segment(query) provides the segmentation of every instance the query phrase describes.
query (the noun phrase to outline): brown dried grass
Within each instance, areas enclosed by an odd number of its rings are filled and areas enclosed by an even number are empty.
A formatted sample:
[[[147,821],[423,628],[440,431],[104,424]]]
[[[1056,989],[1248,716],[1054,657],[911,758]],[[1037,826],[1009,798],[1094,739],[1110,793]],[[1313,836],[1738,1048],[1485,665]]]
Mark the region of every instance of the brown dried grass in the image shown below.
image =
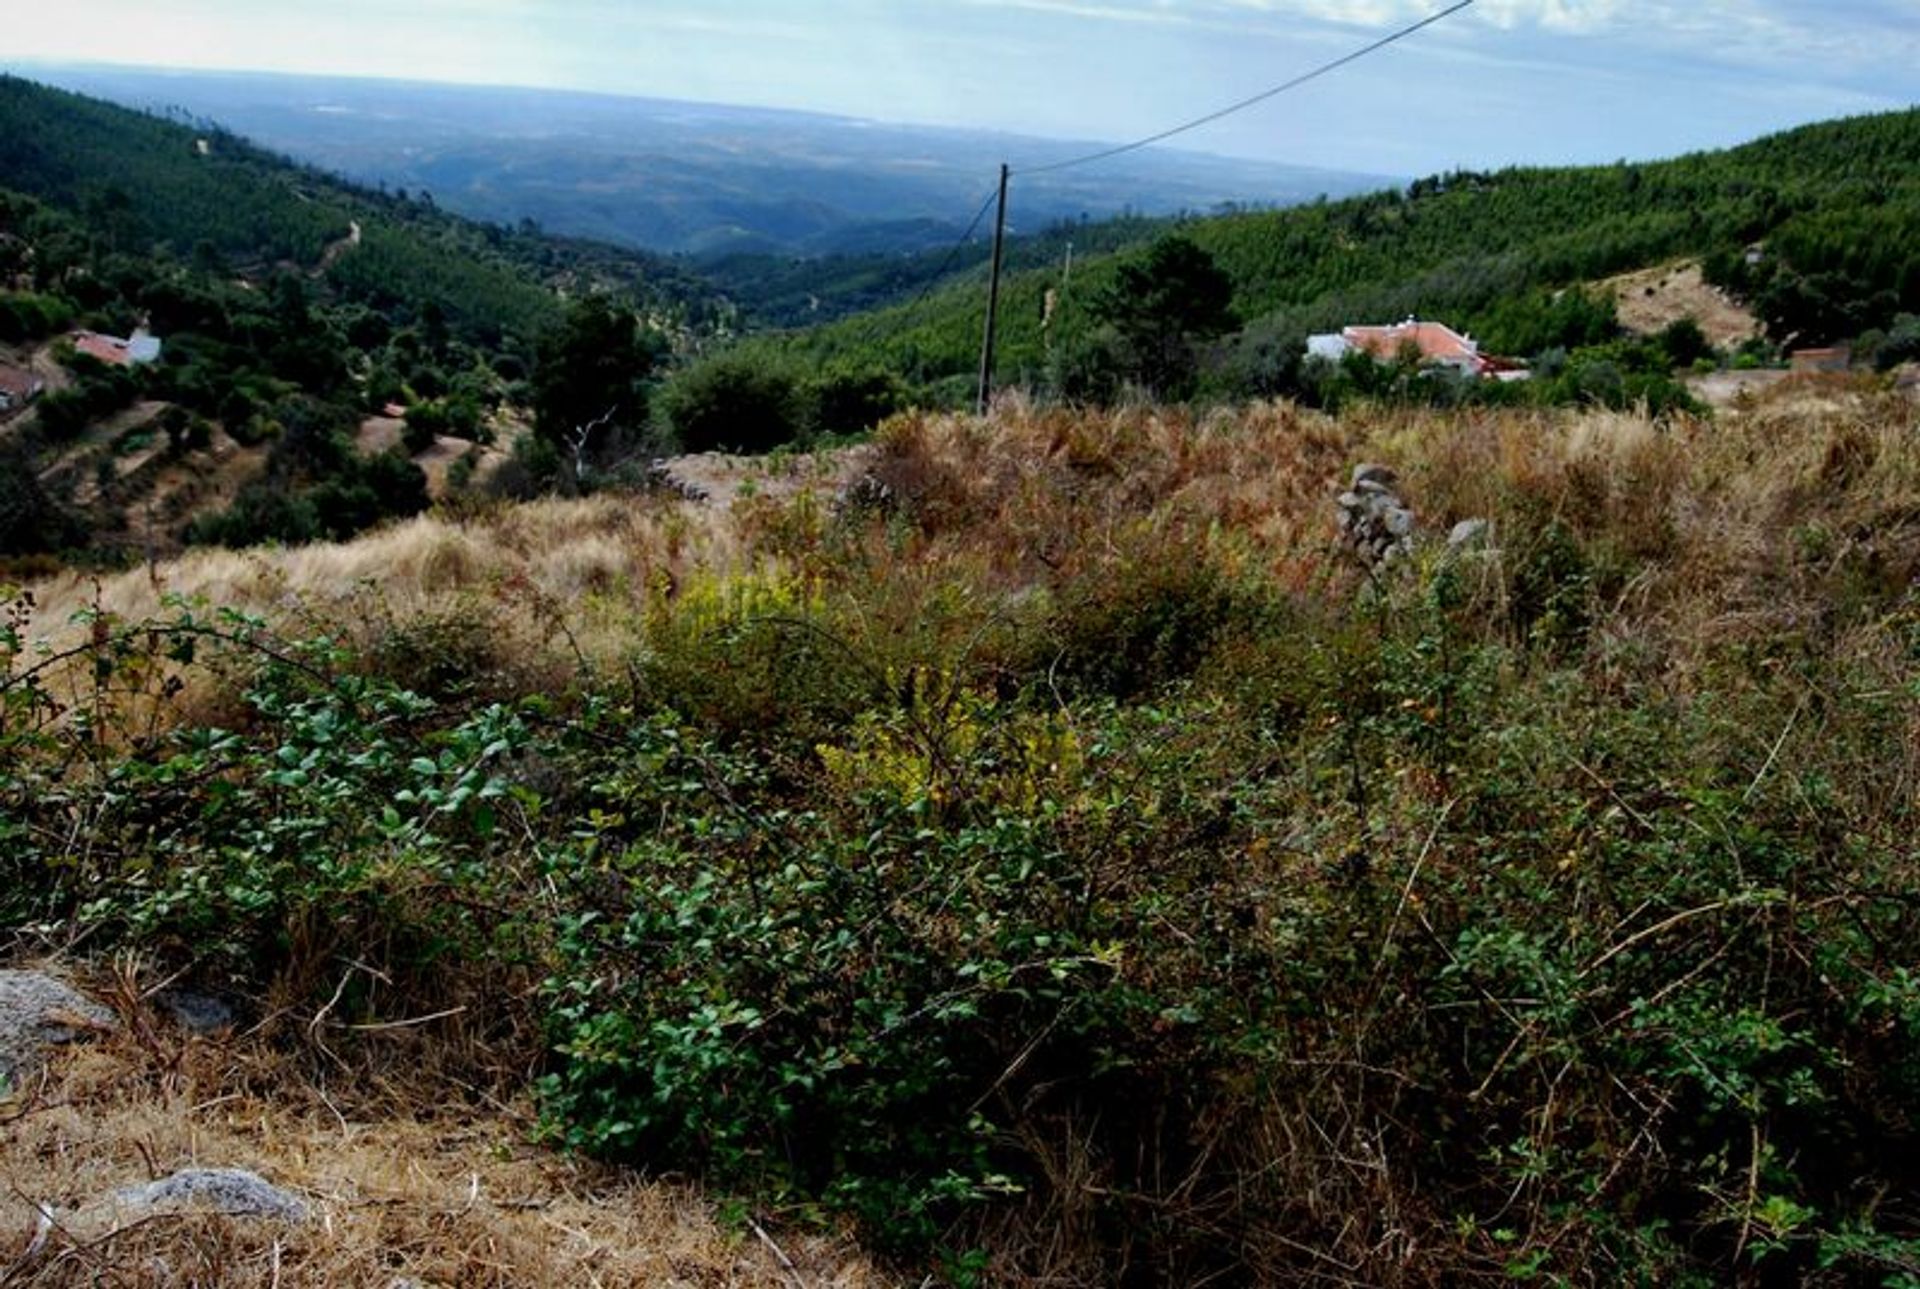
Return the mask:
[[[42,644],[78,641],[73,614],[94,606],[130,623],[161,616],[167,594],[262,614],[280,632],[330,634],[366,652],[408,623],[467,622],[487,644],[486,667],[501,688],[534,691],[560,686],[583,665],[616,669],[646,643],[647,606],[701,574],[790,569],[845,580],[857,597],[877,580],[953,582],[990,595],[1012,596],[1145,548],[1204,549],[1228,568],[1263,573],[1294,591],[1335,588],[1354,575],[1333,541],[1330,503],[1358,461],[1395,467],[1427,533],[1442,535],[1460,518],[1489,518],[1499,535],[1561,524],[1586,545],[1615,550],[1639,570],[1604,613],[1599,634],[1655,640],[1673,663],[1751,633],[1821,623],[1837,569],[1870,562],[1888,579],[1919,563],[1920,443],[1915,404],[1866,382],[1800,380],[1710,422],[1603,411],[1364,410],[1337,419],[1282,403],[1210,411],[1149,407],[1087,412],[1003,401],[993,418],[912,414],[897,418],[858,457],[898,500],[912,535],[871,545],[849,565],[844,537],[828,542],[827,500],[846,470],[818,463],[746,506],[611,495],[424,516],[342,544],[236,552],[199,549],[156,567],[99,579],[71,572],[37,583],[33,637]]]
[[[0,1107],[0,1282],[9,1286],[122,1285],[485,1285],[877,1286],[886,1281],[842,1239],[815,1233],[726,1228],[715,1216],[716,1202],[687,1185],[641,1180],[528,1145],[532,1117],[523,1099],[504,1104],[448,1087],[424,1085],[397,1062],[384,1080],[361,1073],[318,1078],[255,1037],[189,1038],[123,998],[124,1031],[97,1046],[67,1051]],[[248,1168],[299,1196],[313,1216],[300,1226],[221,1216],[167,1216],[111,1227],[68,1215],[114,1190],[192,1166]],[[44,1244],[29,1256],[44,1207],[57,1216]]]
[[[910,415],[893,421],[876,444],[873,469],[900,503],[896,518],[847,537],[777,520],[786,500],[727,508],[607,497],[416,520],[344,545],[257,553],[193,552],[161,570],[160,586],[370,641],[399,621],[465,613],[494,625],[492,648],[531,677],[616,659],[644,642],[648,604],[699,572],[760,570],[792,562],[839,578],[876,637],[901,634],[945,587],[1009,596],[1156,549],[1207,555],[1295,590],[1338,589],[1357,580],[1334,546],[1331,500],[1361,460],[1392,465],[1429,535],[1469,516],[1490,519],[1506,568],[1526,558],[1525,537],[1555,523],[1629,570],[1598,610],[1589,646],[1591,666],[1639,666],[1676,690],[1738,643],[1793,635],[1877,674],[1900,675],[1889,634],[1838,612],[1849,577],[1912,589],[1920,572],[1920,416],[1912,402],[1844,381],[1797,382],[1711,422],[1606,412],[1373,411],[1336,419],[1281,404],[1207,413],[1147,407],[1100,413],[1005,405],[994,419]],[[782,1283],[785,1271],[757,1239],[721,1233],[684,1189],[649,1187],[525,1148],[526,1109],[470,1095],[450,1106],[431,1104],[449,1084],[431,1072],[484,1065],[474,1054],[436,1062],[449,1044],[492,1041],[448,1030],[384,1049],[387,1068],[415,1071],[410,1086],[387,1086],[357,1062],[348,1092],[257,1047],[127,1040],[68,1061],[5,1122],[0,1255],[24,1248],[32,1201],[62,1204],[191,1160],[253,1167],[308,1194],[333,1223],[331,1233],[266,1233],[219,1221],[130,1232],[102,1265],[75,1251],[32,1271],[47,1284],[141,1276],[150,1239],[203,1282],[247,1282],[368,1283],[403,1272],[445,1283]],[[1413,1259],[1393,1244],[1423,1220],[1400,1212],[1383,1166],[1362,1149],[1376,1131],[1354,1097],[1348,1122],[1328,1122],[1325,1104],[1274,1107],[1260,1140],[1239,1144],[1267,1158],[1318,1228],[1350,1227],[1349,1249],[1382,1249],[1370,1272]],[[1097,1194],[1084,1149],[1069,1140],[1028,1145],[1055,1177],[1060,1209],[1014,1217],[1008,1240],[1054,1232],[1055,1250],[1022,1250],[1019,1261],[1072,1283],[1090,1252],[1071,1197]],[[159,610],[158,588],[139,572],[92,585],[71,576],[42,585],[40,623],[55,623],[93,599],[130,621]],[[782,1239],[810,1283],[878,1283],[835,1247]],[[1912,723],[1893,791],[1912,792],[1920,725]],[[1358,1262],[1320,1266],[1330,1279],[1359,1277]]]

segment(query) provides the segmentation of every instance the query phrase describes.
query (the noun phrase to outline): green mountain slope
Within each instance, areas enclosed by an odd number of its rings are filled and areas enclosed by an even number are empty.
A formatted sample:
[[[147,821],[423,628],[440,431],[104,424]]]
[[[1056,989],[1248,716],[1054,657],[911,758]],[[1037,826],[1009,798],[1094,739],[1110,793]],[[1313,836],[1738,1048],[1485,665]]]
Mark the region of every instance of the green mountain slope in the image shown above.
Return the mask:
[[[476,224],[436,210],[430,203],[364,189],[279,158],[217,129],[166,121],[13,77],[0,77],[0,185],[80,217],[111,249],[216,264],[250,275],[287,267],[322,275],[346,297],[382,308],[438,306],[454,329],[486,344],[533,336],[559,316],[555,289],[601,284],[628,294],[652,313],[703,328],[726,313],[725,303],[697,277],[659,257],[519,230]],[[352,254],[328,252],[344,246],[356,224],[363,230]]]
[[[11,78],[0,78],[0,362],[20,381],[30,366],[45,395],[0,417],[0,557],[86,551],[89,559],[172,547],[184,539],[240,544],[343,536],[428,504],[424,459],[445,479],[472,480],[497,433],[496,463],[539,400],[554,335],[590,300],[611,329],[645,344],[631,379],[639,383],[673,344],[729,327],[732,307],[704,282],[656,256],[462,220],[424,201],[366,190],[284,161],[216,130],[150,117]],[[96,361],[62,339],[75,327],[124,336],[145,325],[163,343],[157,361],[125,367]],[[644,431],[644,396],[634,394],[626,422],[601,427],[601,438],[625,443]],[[550,453],[516,466],[535,488],[556,468]],[[407,409],[407,426],[368,424],[394,402]]]
[[[1712,277],[1749,298],[1780,342],[1807,343],[1843,339],[1920,309],[1920,110],[1808,126],[1734,149],[1645,164],[1453,174],[1421,180],[1407,189],[1298,208],[1187,221],[1181,231],[1210,253],[1232,278],[1245,346],[1278,355],[1313,330],[1415,314],[1445,318],[1499,342],[1502,322],[1526,296],[1683,256],[1704,257]],[[985,271],[975,264],[918,308],[904,305],[789,337],[782,344],[810,362],[877,362],[921,383],[963,378],[977,362]],[[1059,265],[1012,275],[1003,292],[1001,368],[1010,379],[1035,379],[1044,367],[1043,299],[1050,289],[1063,294],[1056,330],[1071,327],[1074,307],[1112,280],[1116,256],[1081,261],[1068,284]],[[1748,247],[1764,248],[1750,265]]]

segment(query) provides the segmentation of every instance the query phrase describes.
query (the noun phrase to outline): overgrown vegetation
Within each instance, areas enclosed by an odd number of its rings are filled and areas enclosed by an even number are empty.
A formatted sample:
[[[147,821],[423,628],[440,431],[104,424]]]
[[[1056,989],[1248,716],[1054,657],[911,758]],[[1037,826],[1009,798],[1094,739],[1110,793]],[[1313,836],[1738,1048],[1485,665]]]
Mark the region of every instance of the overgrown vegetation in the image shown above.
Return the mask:
[[[113,614],[117,584],[67,629],[15,596],[0,682],[0,894],[13,927],[143,951],[282,1006],[284,1043],[299,1051],[313,1015],[368,1025],[460,1004],[503,1068],[537,1063],[548,1134],[570,1147],[649,1168],[692,1171],[794,1212],[851,1213],[876,1246],[954,1282],[1155,1283],[1338,1276],[1365,1283],[1903,1283],[1920,1274],[1912,1105],[1920,1086],[1920,892],[1913,863],[1920,469],[1912,404],[1861,390],[1829,401],[1792,393],[1722,425],[1608,414],[1245,411],[1010,412],[997,422],[900,416],[871,451],[872,486],[837,512],[810,493],[703,521],[676,502],[592,539],[600,564],[568,593],[526,518],[480,517],[402,559],[383,590],[261,621],[181,602],[148,619]],[[1467,516],[1491,520],[1491,542],[1367,575],[1334,545],[1328,503],[1359,459],[1390,461],[1432,534]],[[460,546],[487,540],[522,566],[503,575]],[[440,593],[408,612],[409,576]]]
[[[1217,398],[1312,394],[1300,380],[1298,360],[1308,334],[1418,315],[1482,336],[1491,350],[1521,358],[1615,340],[1616,330],[1570,314],[1551,318],[1559,292],[1621,272],[1688,257],[1705,258],[1710,278],[1751,301],[1778,346],[1827,344],[1886,329],[1920,303],[1920,250],[1915,244],[1920,112],[1902,112],[1808,126],[1733,149],[1654,163],[1437,175],[1398,190],[1296,208],[1146,225],[1116,246],[1072,231],[1052,237],[1052,254],[1011,275],[1003,290],[1000,365],[1006,384],[1082,398],[1071,376],[1092,334],[1107,321],[1097,304],[1149,241],[1176,231],[1211,257],[1233,284],[1232,306],[1244,325],[1236,341],[1211,355],[1203,391]],[[985,295],[982,270],[972,262],[931,298],[755,344],[757,353],[776,347],[804,362],[855,361],[891,369],[932,401],[947,393],[957,405],[977,357]],[[1068,268],[1061,237],[1082,237],[1088,250]]]

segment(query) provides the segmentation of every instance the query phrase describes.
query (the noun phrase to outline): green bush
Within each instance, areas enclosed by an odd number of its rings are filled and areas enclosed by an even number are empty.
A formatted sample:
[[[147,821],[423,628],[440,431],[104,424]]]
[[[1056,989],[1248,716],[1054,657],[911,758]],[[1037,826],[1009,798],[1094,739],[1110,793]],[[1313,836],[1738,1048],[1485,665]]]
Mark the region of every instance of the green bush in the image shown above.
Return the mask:
[[[415,403],[406,410],[403,443],[409,454],[417,455],[433,447],[438,437],[449,432],[449,420],[445,405],[437,400]]]
[[[1710,360],[1713,355],[1712,346],[1697,321],[1690,317],[1683,317],[1674,321],[1661,331],[1657,341],[1665,354],[1669,368],[1690,367],[1703,360]]]
[[[781,366],[743,354],[725,353],[698,361],[678,371],[663,389],[662,401],[665,417],[683,452],[724,451],[758,454],[799,440],[806,428],[806,409],[797,375]]]
[[[190,956],[198,970],[217,979],[280,984],[297,997],[333,988],[336,952],[383,955],[388,980],[432,969],[452,975],[500,929],[476,911],[503,872],[486,854],[499,812],[513,796],[498,770],[529,738],[515,713],[492,707],[456,719],[394,683],[353,674],[342,651],[322,641],[304,645],[271,638],[255,620],[188,610],[130,630],[99,614],[87,655],[96,700],[135,696],[165,705],[178,690],[165,681],[181,667],[210,666],[247,680],[244,718],[236,728],[190,728],[115,757],[83,750],[94,732],[60,722],[37,669],[24,666],[15,629],[25,621],[16,601],[0,642],[0,840],[0,914],[8,922],[64,916],[105,941],[137,942],[150,952]],[[60,807],[48,794],[49,754],[78,752],[86,784],[121,804],[94,817],[96,847],[51,864],[44,825]],[[368,1003],[364,990],[342,1000],[350,1012]]]
[[[840,368],[812,378],[805,382],[800,394],[807,429],[813,436],[864,433],[909,404],[909,395],[904,383],[891,372],[875,369],[855,370]]]
[[[0,342],[17,344],[41,340],[64,330],[72,325],[74,314],[72,305],[60,297],[28,292],[0,292]]]
[[[88,360],[78,379],[69,388],[45,394],[36,404],[39,425],[45,436],[56,442],[69,441],[79,436],[88,426],[132,404],[140,394],[141,384],[137,376],[123,369],[106,367]]]
[[[50,553],[84,541],[87,534],[76,518],[68,513],[42,488],[33,461],[18,444],[0,445],[0,555],[24,555]]]
[[[349,1041],[334,1022],[462,1012],[468,1032],[545,1035],[544,1057],[507,1038],[502,1068],[537,1069],[543,1132],[574,1149],[712,1183],[745,1204],[857,1223],[879,1248],[964,1282],[1306,1282],[1332,1265],[1356,1282],[1899,1283],[1920,1273],[1920,1220],[1894,1197],[1920,1193],[1920,895],[1910,743],[1920,618],[1895,542],[1871,552],[1827,496],[1747,575],[1726,570],[1715,544],[1681,550],[1636,489],[1664,496],[1673,434],[1642,481],[1629,461],[1521,461],[1480,492],[1499,542],[1463,553],[1426,549],[1380,578],[1271,564],[1264,544],[1163,511],[1134,526],[1104,507],[1142,485],[1073,467],[1072,543],[1005,595],[1018,510],[990,510],[993,537],[968,550],[962,508],[931,532],[879,516],[782,534],[782,568],[658,578],[626,665],[515,679],[509,637],[476,601],[420,618],[354,607],[366,651],[281,640],[234,616],[125,623],[88,613],[67,657],[33,648],[19,597],[0,614],[0,911],[9,926],[68,925],[93,944],[220,972],[288,1008],[287,1042]],[[154,724],[183,677],[226,679],[218,724]],[[1412,495],[1437,498],[1488,459],[1436,450],[1405,463]],[[1666,638],[1709,572],[1742,580],[1678,643]],[[1312,495],[1346,470],[1327,439],[1298,443]],[[1507,438],[1466,416],[1461,451],[1506,451]],[[1694,462],[1719,468],[1746,447],[1717,444]],[[1384,425],[1413,455],[1415,417]],[[540,696],[493,705],[515,683]]]

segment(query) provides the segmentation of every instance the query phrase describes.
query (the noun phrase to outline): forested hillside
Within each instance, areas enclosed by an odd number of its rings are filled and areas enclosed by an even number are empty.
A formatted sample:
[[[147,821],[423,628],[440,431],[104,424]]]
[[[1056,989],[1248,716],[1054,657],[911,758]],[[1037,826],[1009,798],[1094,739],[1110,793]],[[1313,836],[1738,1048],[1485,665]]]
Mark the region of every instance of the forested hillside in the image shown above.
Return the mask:
[[[1455,173],[1421,180],[1406,189],[1281,211],[1246,213],[1186,222],[1179,231],[1211,256],[1231,280],[1239,334],[1215,359],[1228,387],[1258,393],[1286,367],[1308,332],[1413,315],[1442,318],[1483,335],[1491,347],[1522,353],[1580,341],[1587,322],[1571,311],[1560,326],[1549,316],[1552,291],[1677,257],[1704,257],[1712,279],[1750,298],[1780,344],[1813,344],[1853,338],[1920,310],[1920,110],[1808,126],[1730,150],[1644,164]],[[976,364],[985,288],[977,260],[922,307],[906,306],[791,337],[783,346],[806,363],[859,361],[878,364],[922,385],[965,376]],[[1042,383],[1074,361],[1073,350],[1099,322],[1088,315],[1123,258],[1109,256],[1078,264],[1069,283],[1061,263],[1012,275],[1004,291],[1000,360],[1009,380]],[[1041,326],[1047,292],[1060,296],[1051,329]]]
[[[984,216],[970,237],[947,247],[911,255],[882,251],[807,257],[739,253],[702,262],[700,272],[740,306],[750,324],[771,327],[801,327],[835,321],[852,314],[879,310],[914,299],[928,289],[942,287],[950,276],[981,270],[991,256],[992,226]],[[1015,272],[1063,266],[1069,256],[1096,256],[1141,243],[1184,222],[1177,218],[1134,215],[1096,221],[1084,220],[1060,223],[1007,241],[1006,267]]]
[[[565,449],[583,461],[586,443],[562,444],[591,420],[596,451],[646,432],[644,385],[675,347],[731,326],[731,306],[684,270],[645,254],[464,221],[418,199],[367,191],[277,159],[227,134],[138,114],[16,79],[0,78],[0,367],[44,386],[44,397],[0,420],[0,557],[61,551],[96,558],[169,549],[183,540],[237,544],[339,537],[428,505],[428,486],[414,457],[441,452],[440,472],[463,484],[530,427],[541,431],[514,460],[502,486],[520,493],[554,485]],[[77,328],[123,337],[144,326],[161,344],[157,361],[124,367],[95,360],[67,337]]]
[[[192,128],[16,78],[0,76],[0,184],[76,215],[111,249],[258,273],[278,267],[318,270],[345,296],[381,307],[438,305],[456,329],[493,343],[532,336],[559,316],[553,287],[616,286],[655,312],[704,327],[725,310],[696,276],[659,257],[517,229],[477,224],[440,212],[427,200],[372,191],[278,158],[210,125]],[[363,227],[362,253],[324,261],[328,248],[349,237],[355,222]]]

